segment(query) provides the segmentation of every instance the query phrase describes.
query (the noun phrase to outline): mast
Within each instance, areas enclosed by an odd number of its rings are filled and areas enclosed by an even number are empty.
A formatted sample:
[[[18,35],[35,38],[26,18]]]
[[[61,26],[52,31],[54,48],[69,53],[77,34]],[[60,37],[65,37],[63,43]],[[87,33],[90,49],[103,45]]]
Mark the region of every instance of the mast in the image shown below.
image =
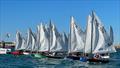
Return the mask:
[[[50,19],[49,28],[50,33],[49,38],[49,52],[50,50],[51,52],[50,47],[52,44],[52,33],[51,28],[52,30],[52,23]]]
[[[69,41],[68,52],[68,56],[71,51],[71,23],[72,15],[70,18],[70,26],[69,31],[70,29],[70,35],[68,32]]]
[[[72,24],[73,18],[73,16],[71,16],[70,25],[70,30],[69,41],[70,39],[69,44],[70,44],[68,50],[69,48],[69,54],[71,51],[71,27],[73,27],[73,22]]]
[[[71,22],[70,25],[70,36],[69,41],[70,39],[69,43],[70,41],[69,53],[71,50]]]
[[[39,42],[40,38],[40,25],[37,25],[37,39],[36,37],[37,40],[36,45],[37,45],[36,49],[37,53],[39,52],[40,48],[40,40]]]
[[[91,27],[92,28],[91,31],[91,53],[92,55],[92,51],[93,47],[92,49],[93,41],[93,25],[94,15],[94,11],[92,11],[92,16]]]

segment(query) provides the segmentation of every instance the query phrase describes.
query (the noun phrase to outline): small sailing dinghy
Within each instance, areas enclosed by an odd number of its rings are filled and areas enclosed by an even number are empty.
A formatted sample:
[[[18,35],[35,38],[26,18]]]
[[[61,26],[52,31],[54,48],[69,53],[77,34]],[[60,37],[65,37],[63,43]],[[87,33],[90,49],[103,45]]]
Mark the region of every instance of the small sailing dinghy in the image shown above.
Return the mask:
[[[61,34],[60,34],[55,26],[55,25],[50,23],[51,25],[50,24],[51,27],[49,41],[50,41],[50,45],[49,50],[50,48],[49,53],[50,51],[49,55],[46,56],[49,58],[62,59],[64,58],[68,48],[67,49],[68,45],[68,42],[67,44],[68,40],[67,37],[65,33]]]
[[[89,58],[91,59],[86,59],[91,63],[108,63],[109,61],[109,59],[99,59]]]
[[[14,55],[20,55],[24,53],[20,50],[19,49],[21,48],[22,44],[22,39],[21,35],[19,31],[17,31],[16,36],[16,42],[15,51],[10,53]]]
[[[42,59],[43,58],[47,58],[45,54],[42,53],[47,52],[48,52],[49,48],[49,42],[47,33],[44,25],[41,23],[41,24],[37,26],[37,32],[36,43],[34,48],[33,47],[33,51],[34,49],[35,48],[36,53],[32,55],[34,56],[34,57]]]
[[[19,31],[17,31],[16,36],[16,42],[15,51],[11,52],[11,54],[16,55],[25,55],[23,54],[28,55],[29,53],[28,52],[24,52],[24,51],[26,47],[27,46],[26,41],[21,35]]]
[[[102,56],[101,54],[111,53],[112,52],[116,52],[115,48],[112,46],[113,40],[113,32],[111,27],[110,30],[110,36],[108,35],[104,27],[101,23],[101,22],[97,16],[93,11],[92,13],[92,18],[90,15],[88,18],[87,32],[86,37],[85,49],[85,53],[91,53],[91,55],[94,54],[99,54],[100,55],[100,59],[99,57],[97,58],[93,56],[92,57],[88,57],[88,61],[91,62],[95,62],[100,63],[98,62],[103,63],[108,63],[109,61],[109,57],[110,59],[109,54],[105,55]]]
[[[67,58],[75,60],[80,60],[81,55],[82,57],[84,46],[84,38],[85,34],[84,33],[80,28],[81,27],[78,27],[75,23],[74,17],[72,15],[71,19],[70,28],[69,43],[68,49],[69,55],[68,54]]]

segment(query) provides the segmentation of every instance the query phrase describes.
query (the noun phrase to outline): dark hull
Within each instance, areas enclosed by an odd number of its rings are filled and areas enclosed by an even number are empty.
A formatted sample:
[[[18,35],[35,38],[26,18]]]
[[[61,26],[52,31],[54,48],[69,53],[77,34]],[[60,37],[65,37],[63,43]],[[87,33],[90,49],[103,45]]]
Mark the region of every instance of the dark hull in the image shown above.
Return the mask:
[[[92,59],[87,59],[87,61],[89,61],[91,63],[108,63],[109,61],[109,59],[98,59],[90,58]],[[67,56],[68,59],[76,60],[80,60],[80,57],[74,56]],[[64,59],[64,57],[54,56],[47,56],[45,57],[56,59]]]
[[[66,57],[54,56],[45,56],[49,58],[60,59],[64,59]],[[80,58],[80,57],[71,56],[67,56],[68,59],[77,60],[81,59]]]
[[[64,59],[64,57],[54,56],[45,56],[49,58],[60,59]]]
[[[108,63],[109,61],[109,59],[95,59],[91,58],[93,59],[89,59],[87,60],[91,63],[95,63],[93,62],[98,63]]]
[[[67,56],[68,59],[76,60],[80,60],[80,57],[72,56]]]

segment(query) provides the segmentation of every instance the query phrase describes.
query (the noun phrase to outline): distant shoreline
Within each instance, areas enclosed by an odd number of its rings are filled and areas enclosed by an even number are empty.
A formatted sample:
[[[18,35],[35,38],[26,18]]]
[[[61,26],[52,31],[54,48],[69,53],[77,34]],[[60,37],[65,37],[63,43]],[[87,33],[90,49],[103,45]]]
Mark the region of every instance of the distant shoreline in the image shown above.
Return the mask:
[[[118,45],[114,47],[117,49],[120,49],[120,45]]]
[[[15,47],[16,43],[15,45],[15,42],[1,42],[0,40],[0,48],[4,47],[2,46],[5,45],[5,47]]]

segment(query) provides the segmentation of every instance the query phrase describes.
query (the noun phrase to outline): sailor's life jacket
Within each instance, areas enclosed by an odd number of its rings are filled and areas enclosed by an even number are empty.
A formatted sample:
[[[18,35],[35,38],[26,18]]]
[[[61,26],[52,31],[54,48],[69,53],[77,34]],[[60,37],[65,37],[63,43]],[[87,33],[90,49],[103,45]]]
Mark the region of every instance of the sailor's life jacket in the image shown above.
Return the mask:
[[[80,61],[85,62],[87,61],[87,58],[85,57],[80,57]]]

